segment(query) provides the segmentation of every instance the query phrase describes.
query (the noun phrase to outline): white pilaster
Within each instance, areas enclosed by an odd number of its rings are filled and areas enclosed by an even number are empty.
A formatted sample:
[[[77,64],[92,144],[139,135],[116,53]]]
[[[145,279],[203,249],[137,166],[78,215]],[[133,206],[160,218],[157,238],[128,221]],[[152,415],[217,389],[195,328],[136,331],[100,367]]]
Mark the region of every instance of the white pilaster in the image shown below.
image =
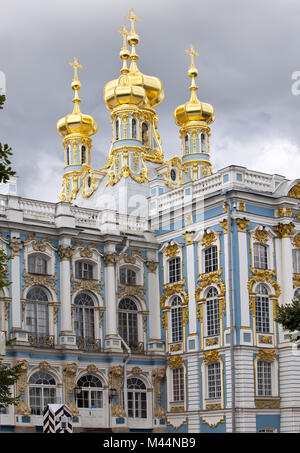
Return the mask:
[[[149,309],[149,336],[148,347],[150,352],[157,353],[164,353],[163,342],[161,338],[160,306],[159,282],[158,269],[158,260],[157,253],[148,252],[147,256],[149,260],[147,261],[148,277],[148,287]]]

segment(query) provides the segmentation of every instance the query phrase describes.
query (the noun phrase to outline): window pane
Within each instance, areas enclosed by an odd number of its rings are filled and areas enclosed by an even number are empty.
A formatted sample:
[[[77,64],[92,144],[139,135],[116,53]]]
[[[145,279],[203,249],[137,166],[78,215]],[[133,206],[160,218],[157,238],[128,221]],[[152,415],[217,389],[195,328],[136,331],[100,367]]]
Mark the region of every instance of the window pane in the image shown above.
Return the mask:
[[[220,363],[216,362],[217,363],[208,364],[207,368],[208,386],[208,398],[220,398],[221,396],[221,382],[220,367]]]
[[[173,398],[174,402],[180,402],[184,401],[184,372],[183,368],[177,368],[173,370]]]
[[[205,273],[213,272],[217,270],[218,270],[218,253],[217,248],[216,246],[212,246],[205,250],[204,254],[205,262]]]
[[[293,273],[298,274],[300,274],[300,250],[293,250]]]
[[[256,332],[263,333],[270,333],[270,323],[269,304],[269,300],[266,288],[262,285],[259,285],[258,290],[259,294],[256,296],[255,303],[256,328]]]
[[[181,265],[180,259],[181,258],[177,257],[172,259],[169,261],[169,281],[170,283],[178,281],[182,280],[181,279],[181,274],[180,263]]]
[[[216,298],[217,292],[214,287],[208,292],[206,305],[207,319],[207,335],[209,336],[218,335],[219,333],[219,301],[217,297]]]
[[[257,364],[257,388],[258,396],[271,396],[272,394],[271,368],[271,362],[263,361],[258,361]]]
[[[267,246],[266,246],[262,244],[254,244],[254,267],[260,269],[266,269],[268,268],[267,257]]]

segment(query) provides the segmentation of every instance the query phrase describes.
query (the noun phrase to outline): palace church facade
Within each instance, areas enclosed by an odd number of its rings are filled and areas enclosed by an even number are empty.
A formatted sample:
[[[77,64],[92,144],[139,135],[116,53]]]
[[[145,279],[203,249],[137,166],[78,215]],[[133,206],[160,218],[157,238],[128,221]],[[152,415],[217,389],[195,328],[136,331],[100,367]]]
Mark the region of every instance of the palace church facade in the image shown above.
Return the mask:
[[[0,328],[13,343],[7,347],[3,360],[7,367],[22,362],[22,372],[12,392],[20,397],[18,405],[0,409],[0,429],[4,432],[42,432],[44,408],[49,404],[66,404],[72,412],[74,432],[151,432],[190,433],[261,432],[300,432],[300,355],[287,332],[276,321],[277,306],[291,302],[300,290],[300,180],[291,181],[280,175],[271,175],[234,165],[213,172],[210,156],[211,124],[216,120],[213,106],[198,99],[196,80],[198,73],[194,61],[197,54],[193,46],[187,51],[190,57],[188,76],[191,80],[189,100],[174,110],[174,120],[179,129],[179,154],[165,161],[155,108],[165,99],[162,84],[157,77],[143,74],[138,66],[136,16],[131,9],[129,30],[122,26],[121,74],[104,86],[104,102],[111,115],[112,137],[107,163],[99,170],[92,167],[92,137],[99,129],[92,116],[82,113],[78,70],[82,67],[76,57],[71,64],[75,73],[71,85],[74,92],[73,111],[57,121],[57,130],[62,138],[64,169],[58,203],[52,203],[23,198],[17,194],[15,178],[0,188],[0,247],[8,256],[8,278],[11,283],[0,295]]]

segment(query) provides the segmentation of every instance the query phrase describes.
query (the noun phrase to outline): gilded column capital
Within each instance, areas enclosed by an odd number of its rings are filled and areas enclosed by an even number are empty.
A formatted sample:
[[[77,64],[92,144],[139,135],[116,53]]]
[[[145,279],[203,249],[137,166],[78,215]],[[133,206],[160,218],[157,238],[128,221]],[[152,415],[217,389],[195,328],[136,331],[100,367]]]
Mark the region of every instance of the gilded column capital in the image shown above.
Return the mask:
[[[212,245],[216,240],[217,239],[215,234],[213,233],[215,232],[209,232],[211,233],[206,232],[205,233],[202,238],[201,242],[204,247],[208,247]]]
[[[223,228],[224,232],[224,234],[227,234],[228,232],[227,219],[224,219],[224,220],[220,222],[220,226]],[[231,227],[232,225],[232,218],[231,220]]]
[[[157,268],[159,263],[155,261],[147,261],[146,263],[149,273],[156,273]]]
[[[278,225],[274,226],[274,230],[277,235],[276,237],[281,239],[282,238],[286,238],[290,237],[295,227],[295,226],[291,221],[289,224],[285,224],[279,223]]]
[[[237,218],[236,220],[238,228],[238,232],[246,233],[247,231],[247,227],[249,226],[250,222],[250,221],[245,218]]]
[[[70,246],[66,247],[60,247],[58,251],[59,256],[60,260],[60,261],[64,261],[69,260],[73,253],[73,248]]]
[[[11,255],[12,257],[19,256],[20,251],[23,247],[23,244],[20,242],[16,240],[14,241],[10,241],[9,246],[11,250]]]
[[[108,253],[104,255],[104,261],[105,267],[107,267],[114,266],[116,263],[118,259],[118,256],[116,252],[112,253]]]
[[[186,244],[186,246],[193,245],[194,241],[194,233],[196,232],[192,231],[188,232],[188,231],[182,235],[184,240],[185,240]]]

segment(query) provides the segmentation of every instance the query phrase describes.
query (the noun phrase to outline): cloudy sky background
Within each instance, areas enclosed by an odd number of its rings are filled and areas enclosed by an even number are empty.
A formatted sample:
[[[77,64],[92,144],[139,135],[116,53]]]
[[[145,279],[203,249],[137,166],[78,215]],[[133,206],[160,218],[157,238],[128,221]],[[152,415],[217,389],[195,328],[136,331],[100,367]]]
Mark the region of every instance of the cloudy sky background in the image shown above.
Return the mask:
[[[140,57],[138,64],[141,72],[159,77],[164,85],[165,101],[156,109],[159,116],[158,126],[166,158],[181,154],[178,127],[174,124],[173,112],[176,107],[188,100],[190,80],[187,76],[189,57],[185,52],[192,42],[200,55],[195,59],[199,74],[197,81],[199,99],[214,105],[216,114],[211,137],[211,159],[214,171],[233,164],[264,172],[281,174],[290,179],[300,177],[300,98],[292,93],[292,74],[300,70],[300,1],[293,0],[112,0],[0,0],[1,25],[0,30],[0,71],[5,72],[7,101],[0,115],[0,142],[9,144],[14,150],[13,165],[19,177],[19,195],[26,197],[57,202],[63,173],[62,139],[56,130],[56,121],[72,111],[73,92],[70,86],[74,71],[68,64],[76,55],[84,68],[78,72],[82,87],[80,91],[82,112],[93,115],[100,129],[93,139],[92,165],[98,169],[106,162],[111,138],[110,115],[103,102],[103,87],[108,81],[118,77],[121,66],[119,54],[123,39],[116,31],[129,21],[124,17],[133,7],[140,20],[135,26],[141,39],[136,51]]]

